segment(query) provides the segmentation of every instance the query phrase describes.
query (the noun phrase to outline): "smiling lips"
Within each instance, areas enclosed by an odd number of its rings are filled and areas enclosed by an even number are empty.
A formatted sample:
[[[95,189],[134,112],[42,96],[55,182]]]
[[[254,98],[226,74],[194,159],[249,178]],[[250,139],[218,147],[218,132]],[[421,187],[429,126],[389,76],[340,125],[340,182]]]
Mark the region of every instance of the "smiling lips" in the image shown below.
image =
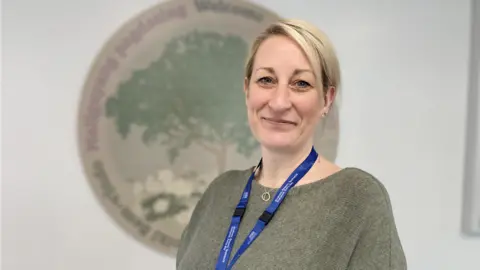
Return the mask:
[[[262,119],[267,121],[268,122],[272,124],[281,125],[286,125],[284,124],[293,125],[298,125],[295,122],[286,120],[284,119],[274,118],[262,117]]]

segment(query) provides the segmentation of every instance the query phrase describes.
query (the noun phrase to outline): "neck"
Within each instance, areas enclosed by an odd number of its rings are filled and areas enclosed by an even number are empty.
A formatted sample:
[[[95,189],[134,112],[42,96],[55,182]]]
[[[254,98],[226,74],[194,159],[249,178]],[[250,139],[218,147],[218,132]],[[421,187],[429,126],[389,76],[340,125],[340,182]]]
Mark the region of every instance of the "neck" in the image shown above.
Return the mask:
[[[262,167],[259,172],[258,181],[263,185],[269,187],[279,187],[289,176],[305,159],[309,154],[311,150],[312,144],[307,144],[301,148],[294,151],[278,151],[262,148]]]

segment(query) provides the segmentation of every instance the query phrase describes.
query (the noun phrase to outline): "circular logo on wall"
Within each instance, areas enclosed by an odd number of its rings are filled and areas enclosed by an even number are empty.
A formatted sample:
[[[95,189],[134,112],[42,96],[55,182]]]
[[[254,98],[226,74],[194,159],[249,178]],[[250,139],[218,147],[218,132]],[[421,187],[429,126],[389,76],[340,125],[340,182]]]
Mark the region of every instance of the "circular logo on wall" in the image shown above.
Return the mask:
[[[164,254],[175,256],[181,235],[197,202],[210,182],[219,174],[230,169],[245,169],[255,165],[260,157],[258,144],[251,134],[248,124],[243,91],[243,69],[250,43],[257,34],[273,21],[278,20],[278,16],[262,7],[243,0],[228,1],[210,0],[175,0],[153,6],[126,23],[105,45],[93,63],[83,88],[78,121],[79,147],[83,165],[88,181],[103,208],[124,231],[146,245]],[[338,138],[338,115],[335,110],[321,130],[316,143],[327,157],[334,160]]]

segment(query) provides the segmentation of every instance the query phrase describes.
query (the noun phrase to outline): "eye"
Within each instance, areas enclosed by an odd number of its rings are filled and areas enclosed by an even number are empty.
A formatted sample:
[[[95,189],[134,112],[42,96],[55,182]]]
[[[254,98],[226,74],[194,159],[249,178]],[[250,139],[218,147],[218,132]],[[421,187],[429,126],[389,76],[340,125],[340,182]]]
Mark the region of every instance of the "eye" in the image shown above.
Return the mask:
[[[257,84],[258,83],[262,85],[269,85],[274,83],[274,82],[273,78],[269,77],[262,77],[257,80]]]
[[[311,84],[305,81],[301,80],[295,82],[295,87],[299,88],[300,89],[307,89],[311,88]]]

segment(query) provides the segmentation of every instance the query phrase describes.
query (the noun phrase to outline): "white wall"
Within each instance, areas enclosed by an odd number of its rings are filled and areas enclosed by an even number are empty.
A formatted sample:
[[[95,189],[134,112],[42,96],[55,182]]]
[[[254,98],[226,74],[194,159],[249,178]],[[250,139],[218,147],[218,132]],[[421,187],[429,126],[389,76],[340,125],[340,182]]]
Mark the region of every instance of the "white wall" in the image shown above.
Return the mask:
[[[257,0],[285,17],[300,17],[314,22],[327,31],[336,44],[340,55],[345,79],[341,115],[341,147],[337,161],[343,166],[358,166],[375,174],[387,186],[393,203],[398,226],[411,270],[479,269],[480,238],[465,239],[460,233],[464,154],[470,10],[470,0],[329,1],[325,0],[295,1]],[[158,1],[152,0],[104,0],[62,1],[5,0],[3,4],[4,43],[3,106],[2,244],[3,270],[47,269],[51,270],[116,269],[174,269],[174,260],[155,253],[133,240],[117,227],[101,209],[84,178],[77,153],[75,128],[80,89],[92,59],[109,36],[126,20]]]

